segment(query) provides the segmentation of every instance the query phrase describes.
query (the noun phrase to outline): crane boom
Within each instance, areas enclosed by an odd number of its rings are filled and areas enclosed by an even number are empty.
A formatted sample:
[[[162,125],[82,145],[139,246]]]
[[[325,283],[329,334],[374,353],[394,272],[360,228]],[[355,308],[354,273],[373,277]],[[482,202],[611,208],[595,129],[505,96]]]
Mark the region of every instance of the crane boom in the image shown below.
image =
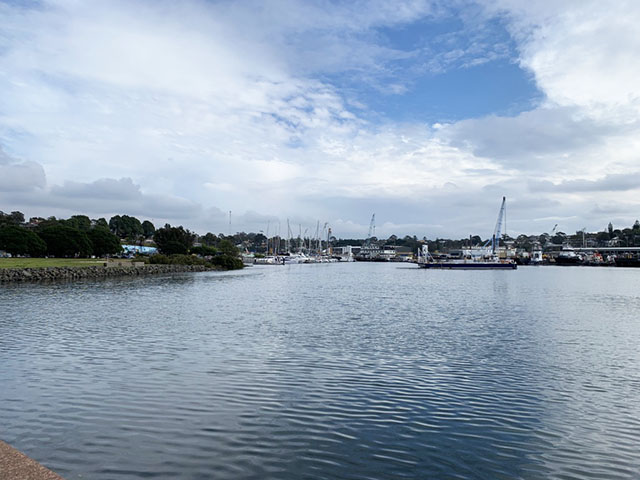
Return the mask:
[[[499,245],[501,234],[503,219],[505,214],[506,202],[506,197],[503,196],[503,200],[501,206],[498,217],[492,240],[492,253],[495,254],[497,249]]]
[[[374,235],[375,237],[375,213],[374,213],[371,218],[367,237],[367,241],[371,241],[370,240]]]

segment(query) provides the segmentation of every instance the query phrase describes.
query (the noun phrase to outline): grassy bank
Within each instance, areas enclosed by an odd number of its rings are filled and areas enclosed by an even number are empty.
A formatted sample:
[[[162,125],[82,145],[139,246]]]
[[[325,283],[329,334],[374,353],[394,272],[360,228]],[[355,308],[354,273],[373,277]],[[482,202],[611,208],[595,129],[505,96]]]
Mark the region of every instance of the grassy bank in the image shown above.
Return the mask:
[[[104,259],[93,259],[57,258],[0,258],[0,268],[33,268],[56,267],[86,267],[102,265],[105,261]]]

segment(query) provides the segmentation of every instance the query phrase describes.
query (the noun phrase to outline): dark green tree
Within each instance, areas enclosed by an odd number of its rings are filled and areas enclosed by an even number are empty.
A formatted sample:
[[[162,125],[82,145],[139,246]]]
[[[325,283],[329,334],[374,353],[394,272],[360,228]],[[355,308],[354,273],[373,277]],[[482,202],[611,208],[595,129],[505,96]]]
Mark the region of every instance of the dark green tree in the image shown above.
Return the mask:
[[[14,211],[8,214],[4,213],[5,212],[0,211],[0,225],[19,225],[24,223],[25,219],[23,213],[18,211]]]
[[[144,232],[141,222],[137,218],[126,215],[116,215],[109,220],[109,227],[112,232],[120,238],[126,238],[135,239],[143,234]]]
[[[155,228],[153,224],[153,223],[148,220],[144,220],[146,221],[142,222],[143,234],[146,240],[147,239],[152,238],[155,232]]]
[[[160,250],[163,254],[168,255],[174,255],[178,254],[182,255],[186,255],[189,249],[182,243],[175,240],[171,240],[163,244]]]
[[[94,227],[100,227],[104,228],[109,229],[109,226],[105,218],[100,218],[96,220],[92,220],[92,223]]]
[[[165,226],[155,231],[153,238],[160,252],[165,254],[182,253],[186,253],[191,246],[193,245],[196,235],[188,230],[185,230],[182,226],[176,227],[171,227],[168,223]]]
[[[122,251],[119,239],[107,228],[103,227],[95,227],[86,233],[91,244],[93,255],[100,256],[116,254]]]
[[[64,224],[82,231],[88,232],[91,228],[91,221],[88,216],[82,215],[75,215],[64,221]]]
[[[28,255],[33,257],[44,256],[47,247],[44,241],[35,233],[25,228],[15,225],[5,225],[0,228],[0,249],[15,255]]]
[[[51,216],[49,217],[43,221],[39,222],[37,228],[38,235],[41,231],[50,226],[58,225],[62,224],[62,222],[58,220],[57,220],[55,216]]]
[[[198,246],[195,246],[190,249],[190,253],[202,256],[211,256],[215,255],[219,252],[218,251],[215,247],[211,247],[206,245],[202,245]]]
[[[86,233],[82,231],[67,225],[59,224],[45,227],[38,233],[47,246],[47,254],[59,257],[88,256],[92,254],[92,247]]]
[[[240,254],[236,246],[228,240],[225,239],[220,241],[217,247],[218,251],[223,255],[232,257],[236,257]]]
[[[216,245],[218,241],[218,237],[214,234],[210,232],[207,233],[207,234],[202,237],[201,238],[201,243],[208,246],[214,246]]]

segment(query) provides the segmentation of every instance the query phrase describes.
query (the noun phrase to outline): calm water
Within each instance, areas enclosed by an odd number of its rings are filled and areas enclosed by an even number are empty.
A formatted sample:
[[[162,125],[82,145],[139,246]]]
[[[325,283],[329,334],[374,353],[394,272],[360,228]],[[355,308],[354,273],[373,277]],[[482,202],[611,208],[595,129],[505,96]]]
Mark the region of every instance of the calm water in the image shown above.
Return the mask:
[[[249,479],[479,478],[484,479],[607,478],[640,478],[640,270],[567,267],[523,267],[516,271],[424,271],[397,264],[359,264],[254,267],[238,273],[215,273],[43,285],[0,286],[0,437],[70,479],[206,478]]]

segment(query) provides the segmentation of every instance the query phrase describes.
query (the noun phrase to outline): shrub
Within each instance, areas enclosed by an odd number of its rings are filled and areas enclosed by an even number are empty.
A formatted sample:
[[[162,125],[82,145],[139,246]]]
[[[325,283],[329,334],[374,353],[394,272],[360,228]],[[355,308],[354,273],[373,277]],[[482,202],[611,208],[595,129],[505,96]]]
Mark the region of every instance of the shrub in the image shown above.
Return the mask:
[[[213,257],[211,261],[212,264],[218,266],[231,270],[236,269],[242,269],[244,266],[242,260],[236,257],[227,255],[218,255],[220,256]]]
[[[214,257],[210,260],[206,260],[195,256],[177,254],[171,255],[155,254],[148,258],[147,263],[152,264],[181,265],[201,265],[209,267],[216,266],[230,270],[243,268],[244,266],[242,262],[239,258],[225,255],[219,255]]]

